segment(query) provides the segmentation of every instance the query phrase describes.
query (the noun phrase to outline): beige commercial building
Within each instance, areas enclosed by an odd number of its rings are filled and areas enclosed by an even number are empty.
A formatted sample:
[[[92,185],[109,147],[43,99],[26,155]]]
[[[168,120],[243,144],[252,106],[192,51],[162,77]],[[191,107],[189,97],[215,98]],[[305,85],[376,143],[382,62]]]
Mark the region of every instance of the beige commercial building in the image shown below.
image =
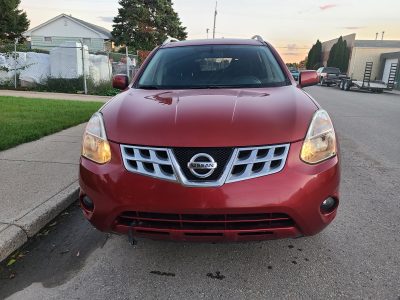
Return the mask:
[[[400,51],[400,41],[386,40],[356,40],[356,34],[350,34],[352,35],[343,36],[343,39],[347,41],[347,44],[350,49],[350,55],[349,68],[346,74],[354,79],[362,80],[363,78],[366,62],[373,62],[373,66],[371,79],[376,80],[383,80],[382,76],[385,71],[381,69],[386,65],[386,61],[382,59],[382,55]],[[324,66],[326,66],[331,48],[336,43],[338,39],[334,39],[322,43],[322,57]]]

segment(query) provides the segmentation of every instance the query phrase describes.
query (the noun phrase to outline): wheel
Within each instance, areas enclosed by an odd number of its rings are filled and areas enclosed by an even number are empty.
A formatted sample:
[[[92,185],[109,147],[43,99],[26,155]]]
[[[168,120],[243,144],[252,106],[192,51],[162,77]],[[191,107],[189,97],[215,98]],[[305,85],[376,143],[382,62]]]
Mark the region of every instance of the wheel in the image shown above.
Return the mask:
[[[320,84],[322,87],[325,83],[325,81],[323,77],[321,77],[320,80]]]
[[[383,90],[381,89],[377,89],[376,92],[380,94],[381,93],[383,93]]]
[[[345,91],[349,91],[351,86],[351,84],[349,80],[346,80],[344,84],[344,89]]]

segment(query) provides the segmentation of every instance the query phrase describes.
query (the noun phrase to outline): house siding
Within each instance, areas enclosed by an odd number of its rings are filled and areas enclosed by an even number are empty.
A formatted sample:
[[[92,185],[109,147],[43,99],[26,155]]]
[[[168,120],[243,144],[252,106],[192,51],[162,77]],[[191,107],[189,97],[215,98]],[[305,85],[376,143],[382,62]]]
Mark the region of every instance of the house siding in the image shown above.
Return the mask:
[[[55,47],[57,47],[69,41],[77,42],[81,42],[82,38],[76,37],[61,37],[49,36],[52,37],[52,42],[45,42],[44,40],[44,36],[32,36],[31,39],[31,47],[34,49],[50,50]],[[91,38],[91,42],[88,46],[89,50],[94,52],[99,51],[105,51],[104,40],[100,38]]]

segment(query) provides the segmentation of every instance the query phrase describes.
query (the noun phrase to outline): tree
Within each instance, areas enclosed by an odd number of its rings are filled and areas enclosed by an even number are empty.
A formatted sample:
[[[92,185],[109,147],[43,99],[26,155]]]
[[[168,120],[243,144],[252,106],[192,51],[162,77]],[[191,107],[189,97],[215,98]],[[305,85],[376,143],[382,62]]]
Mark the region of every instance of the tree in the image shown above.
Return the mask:
[[[0,0],[0,40],[12,41],[16,38],[22,39],[22,33],[28,29],[30,23],[25,12],[18,9],[19,3],[20,5],[20,0]]]
[[[306,68],[309,69],[318,69],[321,65],[322,67],[322,45],[320,41],[318,39],[316,43],[316,44],[313,45],[308,54],[307,59]]]
[[[120,7],[118,11],[118,15],[114,18],[114,22],[112,34],[116,45],[126,45],[137,50],[150,50],[159,45],[169,36],[179,39],[186,39],[187,35],[186,28],[182,26],[181,22],[178,15],[173,8],[172,0],[119,0]]]
[[[338,40],[332,47],[330,51],[327,66],[339,68],[342,72],[347,72],[349,61],[350,55],[350,51],[348,47],[347,48],[347,43],[341,36]]]

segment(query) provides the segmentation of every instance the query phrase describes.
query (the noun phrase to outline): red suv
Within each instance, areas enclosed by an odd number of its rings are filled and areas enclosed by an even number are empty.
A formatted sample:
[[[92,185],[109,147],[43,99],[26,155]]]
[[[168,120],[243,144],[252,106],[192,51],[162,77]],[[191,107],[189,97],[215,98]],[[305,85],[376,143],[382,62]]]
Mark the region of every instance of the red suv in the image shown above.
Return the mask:
[[[302,71],[297,85],[281,58],[271,45],[257,37],[244,40],[224,39],[166,42],[151,53],[130,85],[125,76],[117,75],[113,85],[125,90],[102,107],[90,120],[84,133],[80,169],[80,201],[86,218],[99,230],[127,234],[131,237],[143,237],[187,241],[243,241],[306,236],[318,233],[334,219],[339,201],[339,166],[338,147],[334,129],[329,116],[301,87],[317,84],[318,78],[315,71]]]

